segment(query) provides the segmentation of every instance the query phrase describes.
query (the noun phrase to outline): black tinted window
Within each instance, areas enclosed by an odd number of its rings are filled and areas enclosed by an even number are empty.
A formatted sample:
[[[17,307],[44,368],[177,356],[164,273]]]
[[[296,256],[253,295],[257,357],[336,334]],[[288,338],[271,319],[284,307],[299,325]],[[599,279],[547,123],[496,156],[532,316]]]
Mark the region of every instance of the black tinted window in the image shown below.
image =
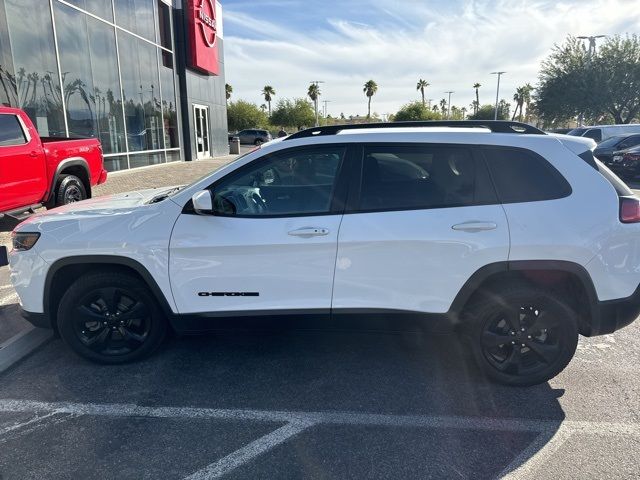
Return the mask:
[[[19,122],[15,115],[8,115],[0,115],[0,146],[7,146],[24,144],[26,141],[23,131]]]
[[[466,148],[419,145],[415,146],[398,146],[365,147],[363,166],[360,205],[359,210],[377,210],[412,209],[470,205],[495,201],[495,196],[483,165],[477,165],[470,151]]]
[[[627,138],[623,141],[617,146],[621,149],[625,149],[630,148],[639,144],[640,144],[640,136],[634,136]]]
[[[602,134],[600,129],[590,129],[583,135],[584,137],[592,139],[599,143],[602,139]]]
[[[512,203],[555,199],[567,196],[571,193],[571,187],[561,174],[540,156],[527,150],[518,149],[488,147],[483,149],[500,200],[504,203]]]
[[[279,216],[328,213],[330,211],[334,188],[346,147],[336,146],[297,149],[274,154],[265,159],[256,161],[223,179],[214,186],[214,210],[219,214],[238,216]]]

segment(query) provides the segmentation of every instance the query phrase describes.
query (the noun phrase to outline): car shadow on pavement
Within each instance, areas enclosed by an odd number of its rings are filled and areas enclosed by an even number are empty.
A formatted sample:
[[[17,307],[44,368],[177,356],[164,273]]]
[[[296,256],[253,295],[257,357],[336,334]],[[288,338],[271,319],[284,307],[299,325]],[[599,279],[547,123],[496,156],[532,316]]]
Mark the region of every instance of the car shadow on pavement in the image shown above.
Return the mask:
[[[318,425],[252,461],[254,473],[238,468],[237,478],[253,477],[258,471],[261,478],[421,478],[432,477],[495,478],[522,465],[551,439],[565,418],[558,399],[565,391],[551,388],[548,383],[528,388],[512,388],[489,383],[472,363],[464,345],[454,335],[429,335],[413,332],[400,333],[282,330],[278,331],[232,331],[201,336],[172,338],[148,360],[123,366],[96,366],[73,355],[59,340],[55,340],[18,365],[0,376],[0,397],[54,402],[107,403],[289,412],[342,412],[385,415],[392,419],[390,425]],[[394,427],[394,417],[446,418],[442,427]]]

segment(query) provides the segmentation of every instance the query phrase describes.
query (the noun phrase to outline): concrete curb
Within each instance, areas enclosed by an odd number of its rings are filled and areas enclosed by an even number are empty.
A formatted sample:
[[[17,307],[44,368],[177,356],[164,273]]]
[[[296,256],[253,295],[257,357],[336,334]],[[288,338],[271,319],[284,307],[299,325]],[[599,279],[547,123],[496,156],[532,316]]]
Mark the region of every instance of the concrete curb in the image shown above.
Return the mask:
[[[0,345],[0,373],[7,369],[53,337],[53,331],[48,329],[44,329],[32,327],[14,336]]]

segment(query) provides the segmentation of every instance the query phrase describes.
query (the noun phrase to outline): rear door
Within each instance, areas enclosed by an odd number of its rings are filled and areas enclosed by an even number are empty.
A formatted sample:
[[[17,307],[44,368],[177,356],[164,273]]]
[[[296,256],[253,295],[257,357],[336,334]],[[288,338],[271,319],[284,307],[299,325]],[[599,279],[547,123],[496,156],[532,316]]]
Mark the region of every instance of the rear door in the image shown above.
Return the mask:
[[[0,211],[6,211],[41,202],[44,193],[47,189],[44,153],[35,130],[31,133],[15,114],[0,114]]]
[[[187,209],[179,218],[174,228],[170,244],[170,275],[173,294],[180,313],[198,313],[213,317],[227,312],[270,313],[329,313],[337,247],[338,232],[344,208],[344,198],[347,185],[348,147],[344,145],[319,145],[282,150],[256,160],[227,175],[211,186],[214,197],[214,215],[197,215]]]
[[[484,163],[468,146],[425,144],[371,144],[363,146],[361,158],[362,165],[359,183],[352,191],[340,231],[332,307],[337,314],[341,309],[392,310],[441,313],[447,312],[460,289],[476,270],[490,263],[508,260],[509,234],[504,210],[497,200]]]

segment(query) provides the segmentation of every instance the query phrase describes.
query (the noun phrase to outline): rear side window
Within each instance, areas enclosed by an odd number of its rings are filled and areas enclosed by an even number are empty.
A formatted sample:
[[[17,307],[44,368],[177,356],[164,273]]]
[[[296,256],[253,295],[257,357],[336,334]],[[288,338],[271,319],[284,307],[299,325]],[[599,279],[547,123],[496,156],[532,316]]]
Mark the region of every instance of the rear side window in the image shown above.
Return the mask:
[[[0,114],[0,146],[4,146],[21,145],[26,143],[26,139],[20,123],[15,115]]]
[[[538,201],[562,198],[571,194],[571,187],[561,174],[543,158],[529,150],[507,148],[487,147],[483,149],[499,198],[502,203],[512,203]]]
[[[422,145],[397,145],[377,146],[365,146],[364,153],[359,211],[386,210],[421,209],[495,203],[497,200],[485,167],[482,163],[477,162],[468,148]]]
[[[583,136],[587,138],[590,138],[596,141],[596,142],[600,142],[602,139],[602,133],[600,129],[589,129]]]

